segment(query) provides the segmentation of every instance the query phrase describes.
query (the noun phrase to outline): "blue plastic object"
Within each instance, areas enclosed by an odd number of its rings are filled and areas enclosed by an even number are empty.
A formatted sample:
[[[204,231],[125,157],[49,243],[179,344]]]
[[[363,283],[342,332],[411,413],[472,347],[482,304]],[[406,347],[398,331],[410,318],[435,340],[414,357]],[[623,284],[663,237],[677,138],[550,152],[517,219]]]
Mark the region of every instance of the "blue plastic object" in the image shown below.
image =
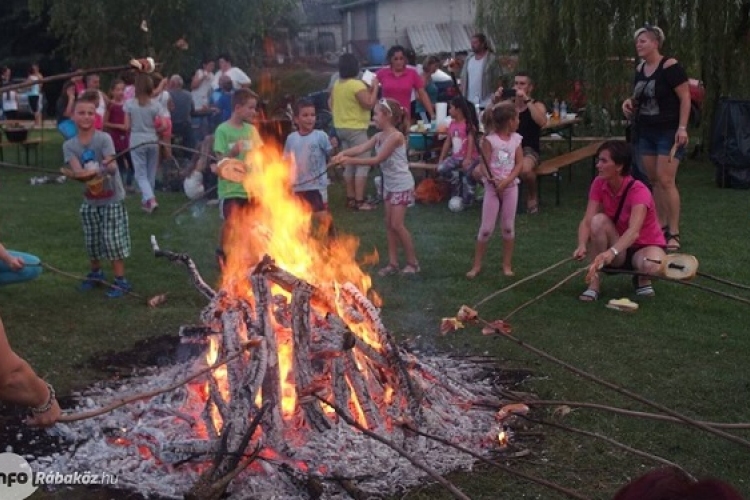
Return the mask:
[[[21,257],[24,261],[25,265],[20,271],[14,271],[4,262],[0,262],[0,286],[28,281],[32,280],[39,276],[42,272],[41,262],[39,258],[33,255],[27,253],[9,250],[8,253],[15,257]]]
[[[370,44],[368,48],[368,60],[370,65],[381,65],[385,64],[386,55],[387,51],[383,45],[377,44]]]

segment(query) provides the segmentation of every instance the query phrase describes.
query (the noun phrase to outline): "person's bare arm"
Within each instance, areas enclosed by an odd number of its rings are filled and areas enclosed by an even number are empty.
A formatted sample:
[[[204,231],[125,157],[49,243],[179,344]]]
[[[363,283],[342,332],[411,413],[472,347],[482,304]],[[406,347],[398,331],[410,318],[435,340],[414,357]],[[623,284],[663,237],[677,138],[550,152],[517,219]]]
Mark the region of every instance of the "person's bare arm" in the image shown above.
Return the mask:
[[[25,264],[24,260],[20,257],[16,257],[10,254],[4,246],[0,242],[0,260],[6,263],[13,271],[17,271],[23,268]]]
[[[30,425],[47,426],[54,424],[60,415],[60,408],[46,383],[38,377],[28,363],[17,355],[10,347],[2,321],[0,319],[0,400],[32,408],[41,408],[49,403],[49,409],[42,413],[36,413],[33,418],[27,421]]]
[[[374,147],[378,134],[372,137],[366,142],[360,145],[349,148],[341,152],[332,159],[333,163],[341,163],[337,160],[347,157],[357,156],[369,151]]]
[[[586,257],[588,248],[587,247],[590,236],[590,226],[592,218],[603,210],[600,202],[589,199],[586,211],[582,219],[579,224],[578,231],[578,245],[576,249],[573,253],[573,257],[578,260],[581,260]]]
[[[375,77],[373,77],[372,85],[367,89],[363,89],[355,94],[357,100],[361,107],[365,109],[370,110],[374,107],[377,102],[378,91],[379,83]]]
[[[435,117],[435,114],[433,104],[424,88],[417,89],[417,96],[420,101],[425,108],[427,112],[430,117]]]
[[[638,237],[647,213],[647,207],[643,203],[632,207],[630,215],[629,224],[627,229],[610,248],[601,253],[594,258],[592,262],[592,267],[598,269],[611,263],[616,258],[616,254],[623,252],[633,245]]]
[[[347,165],[357,165],[370,166],[379,164],[389,157],[397,147],[403,144],[404,138],[402,134],[391,134],[386,140],[376,155],[371,157],[361,157],[344,154],[340,163]],[[370,149],[375,143],[376,139],[382,132],[372,138],[362,146],[365,146],[372,142],[372,146],[352,155],[359,155]],[[361,148],[361,147],[350,148],[349,151]]]
[[[450,137],[449,137],[444,140],[438,160],[438,164],[442,163],[446,158],[448,155],[449,151],[451,147],[451,142]]]

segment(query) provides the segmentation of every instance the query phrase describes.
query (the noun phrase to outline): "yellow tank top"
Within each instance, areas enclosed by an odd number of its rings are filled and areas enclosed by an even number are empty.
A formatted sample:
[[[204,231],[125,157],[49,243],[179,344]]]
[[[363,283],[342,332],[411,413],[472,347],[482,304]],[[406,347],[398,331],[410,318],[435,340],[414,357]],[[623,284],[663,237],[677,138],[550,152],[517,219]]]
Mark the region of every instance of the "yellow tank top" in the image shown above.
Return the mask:
[[[348,129],[367,129],[369,125],[371,115],[371,111],[362,107],[356,97],[356,94],[362,90],[367,90],[367,86],[360,80],[354,79],[338,80],[334,85],[332,92],[333,106],[332,113],[335,128]]]

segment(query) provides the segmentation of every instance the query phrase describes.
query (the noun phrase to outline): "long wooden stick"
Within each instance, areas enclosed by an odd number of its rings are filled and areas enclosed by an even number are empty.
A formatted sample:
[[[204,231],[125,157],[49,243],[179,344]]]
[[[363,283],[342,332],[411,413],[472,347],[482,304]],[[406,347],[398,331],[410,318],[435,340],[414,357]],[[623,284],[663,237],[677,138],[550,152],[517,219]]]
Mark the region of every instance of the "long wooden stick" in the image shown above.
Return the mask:
[[[71,72],[45,77],[39,80],[31,81],[26,81],[0,87],[0,93],[4,92],[32,86],[38,84],[43,84],[56,81],[69,79],[74,77],[83,76],[96,73],[107,73],[118,72],[132,69],[136,71],[129,63],[124,65],[99,67],[97,68],[83,69]]]
[[[333,409],[340,418],[350,425],[359,430],[369,437],[378,441],[386,445],[408,460],[416,467],[423,471],[448,490],[456,498],[464,500],[469,500],[471,499],[454,485],[428,466],[415,458],[393,442],[373,432],[361,425],[353,419],[349,417],[345,411],[333,403],[320,396],[315,394],[316,398]]]
[[[404,423],[401,425],[410,431],[465,453],[487,464],[500,469],[508,473],[554,490],[571,498],[582,500],[586,500],[588,498],[574,491],[557,484],[517,470],[489,459],[469,449],[451,442],[444,438],[426,433]]]
[[[518,312],[527,307],[538,301],[560,287],[567,282],[588,269],[586,266],[575,271],[553,286],[542,293],[524,303],[517,307],[507,314],[504,318],[506,320]]]
[[[473,307],[475,309],[493,298],[541,275],[565,264],[573,260],[573,257],[567,257],[552,265],[518,281],[493,293],[476,303]]]
[[[653,413],[630,410],[597,403],[582,402],[561,400],[525,400],[522,398],[513,398],[513,400],[531,407],[534,406],[565,406],[600,410],[631,417],[681,424],[686,425],[684,421],[671,416]],[[731,423],[704,421],[697,421],[708,426],[719,429],[736,429],[741,430],[750,429],[750,423]],[[495,403],[483,402],[476,405],[496,409],[503,406],[503,402],[499,400]]]
[[[692,475],[679,465],[664,458],[630,446],[604,435],[598,433],[572,427],[559,423],[533,418],[526,415],[518,414],[518,416],[528,421],[573,433],[582,435],[604,441],[616,447],[624,450],[630,453],[662,464],[668,466],[674,467],[678,469],[694,481],[698,481]]]
[[[238,358],[243,355],[245,351],[257,346],[262,340],[252,340],[243,344],[240,350],[215,363],[192,374],[179,381],[172,384],[164,388],[140,393],[117,399],[111,403],[101,408],[84,412],[62,415],[57,422],[73,422],[91,418],[108,413],[118,408],[142,399],[148,399],[164,393],[170,392],[183,386],[195,379],[213,370]]]
[[[39,265],[44,268],[56,274],[80,281],[89,280],[87,277],[64,271],[50,265],[44,262],[40,262]],[[121,290],[127,294],[140,299],[145,299],[145,297],[132,291],[121,288],[114,284],[101,279],[92,280],[110,288]]]
[[[657,409],[666,414],[676,418],[684,422],[689,425],[738,444],[750,449],[750,442],[738,436],[728,433],[705,424],[680,413],[665,406],[619,386],[578,368],[535,347],[515,337],[508,333],[504,333],[482,318],[477,318],[487,326],[494,329],[499,336],[511,341],[527,350],[572,372],[580,376],[644,404]]]

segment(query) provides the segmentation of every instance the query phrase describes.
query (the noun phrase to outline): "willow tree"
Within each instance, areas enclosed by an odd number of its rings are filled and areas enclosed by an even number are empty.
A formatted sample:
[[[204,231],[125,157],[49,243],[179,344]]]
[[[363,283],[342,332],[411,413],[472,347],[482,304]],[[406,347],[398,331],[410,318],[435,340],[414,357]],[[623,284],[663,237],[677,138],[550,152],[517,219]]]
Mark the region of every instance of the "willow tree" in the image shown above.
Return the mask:
[[[704,133],[709,129],[716,101],[721,96],[750,98],[750,0],[523,0],[479,0],[478,24],[496,40],[501,40],[500,49],[507,49],[509,38],[519,46],[519,65],[535,74],[538,89],[546,94],[566,95],[575,79],[585,82],[589,103],[605,106],[612,113],[619,113],[619,104],[629,93],[636,56],[632,34],[647,22],[660,26],[665,32],[667,40],[662,52],[680,59],[690,76],[704,81],[707,91],[702,120]]]
[[[166,64],[165,72],[193,66],[203,55],[216,55],[220,52],[230,52],[238,63],[246,65],[252,61],[262,47],[262,39],[277,28],[287,28],[293,25],[296,2],[292,0],[218,0],[214,2],[199,0],[28,0],[29,9],[36,15],[49,16],[51,31],[61,39],[61,50],[76,66],[87,67],[121,63],[132,57],[154,56]],[[179,40],[187,41],[187,48],[182,44]]]

